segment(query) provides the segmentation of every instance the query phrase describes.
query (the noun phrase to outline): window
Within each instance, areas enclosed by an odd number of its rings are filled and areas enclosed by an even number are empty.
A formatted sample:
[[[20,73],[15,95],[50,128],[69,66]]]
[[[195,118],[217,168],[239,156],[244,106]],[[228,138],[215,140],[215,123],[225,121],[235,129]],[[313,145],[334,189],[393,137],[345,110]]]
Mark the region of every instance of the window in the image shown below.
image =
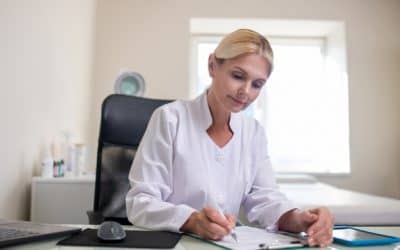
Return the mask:
[[[260,121],[266,129],[269,153],[273,166],[278,172],[293,173],[321,173],[325,174],[342,173],[349,173],[348,117],[347,94],[347,82],[342,80],[342,76],[338,67],[331,59],[326,37],[269,37],[274,53],[274,71],[257,100],[246,110],[247,114]],[[209,54],[213,52],[216,46],[223,35],[192,35],[192,47],[191,97],[197,96],[207,88],[211,81],[209,77],[207,63]]]

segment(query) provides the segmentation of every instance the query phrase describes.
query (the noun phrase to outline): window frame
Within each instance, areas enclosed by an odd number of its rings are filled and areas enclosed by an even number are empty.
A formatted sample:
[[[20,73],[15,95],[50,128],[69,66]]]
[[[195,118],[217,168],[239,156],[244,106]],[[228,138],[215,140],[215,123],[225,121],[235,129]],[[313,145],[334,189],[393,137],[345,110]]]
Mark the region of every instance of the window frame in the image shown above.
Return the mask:
[[[225,34],[210,34],[192,34],[190,44],[190,54],[191,58],[190,63],[190,97],[193,98],[200,94],[197,92],[198,84],[198,74],[197,70],[199,66],[198,49],[200,44],[209,42],[212,43],[217,43],[222,39]],[[268,40],[273,44],[282,44],[317,45],[321,48],[321,53],[323,60],[323,66],[325,69],[328,56],[327,50],[329,45],[328,37],[324,36],[285,36],[268,36]],[[276,172],[284,174],[310,174],[318,176],[345,176],[351,174],[350,155],[350,142],[348,141],[347,155],[348,155],[346,170],[345,171],[335,172],[330,168],[323,172],[303,171],[279,171],[279,167],[275,166]],[[265,96],[265,91],[263,90],[260,95],[261,95],[253,105],[265,105],[268,100]],[[263,113],[263,126],[265,126],[266,112],[265,110]],[[347,123],[347,137],[350,129]],[[254,114],[255,119],[258,114]],[[348,99],[347,101],[347,109],[348,109]],[[260,117],[257,117],[258,120]]]

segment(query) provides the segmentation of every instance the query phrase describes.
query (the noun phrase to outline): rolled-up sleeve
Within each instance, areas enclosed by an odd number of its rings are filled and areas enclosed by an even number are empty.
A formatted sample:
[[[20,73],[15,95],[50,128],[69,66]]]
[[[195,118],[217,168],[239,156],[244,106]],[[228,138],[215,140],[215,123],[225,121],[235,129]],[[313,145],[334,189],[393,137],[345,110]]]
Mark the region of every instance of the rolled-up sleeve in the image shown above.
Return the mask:
[[[177,205],[167,202],[168,198],[173,190],[173,182],[172,178],[173,174],[173,142],[177,124],[177,118],[164,107],[160,107],[153,113],[134,159],[130,172],[129,177],[131,188],[126,197],[127,216],[130,222],[138,226],[151,229],[166,230],[178,232],[180,228],[195,210],[184,204]]]
[[[267,150],[267,142],[264,130],[259,124],[256,129],[253,147],[253,159],[255,159],[252,166],[253,174],[250,190],[245,195],[242,204],[247,216],[249,222],[257,224],[262,227],[268,229],[276,229],[276,224],[280,217],[286,212],[295,208],[296,207],[293,202],[289,201],[284,194],[280,192],[279,188],[275,180],[275,174],[273,170]]]

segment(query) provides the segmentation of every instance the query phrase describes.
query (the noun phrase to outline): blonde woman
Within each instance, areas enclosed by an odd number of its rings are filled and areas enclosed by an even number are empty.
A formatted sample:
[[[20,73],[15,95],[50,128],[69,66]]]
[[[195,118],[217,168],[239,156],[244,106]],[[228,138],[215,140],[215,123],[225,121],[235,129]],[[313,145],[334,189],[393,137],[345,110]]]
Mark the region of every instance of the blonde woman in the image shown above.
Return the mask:
[[[126,201],[128,218],[133,224],[152,229],[191,232],[208,239],[219,240],[230,233],[235,225],[240,206],[243,206],[249,221],[267,229],[276,229],[294,232],[306,231],[310,236],[307,243],[312,246],[325,246],[331,243],[333,220],[329,210],[324,207],[301,211],[278,190],[267,151],[267,142],[263,127],[255,120],[242,115],[241,111],[250,105],[259,95],[272,71],[273,65],[273,53],[270,45],[266,38],[254,31],[246,29],[240,29],[229,34],[221,41],[214,53],[209,56],[209,73],[212,79],[211,87],[197,98],[191,101],[176,101],[158,108],[153,114],[134,160],[129,177],[132,189],[127,194]]]

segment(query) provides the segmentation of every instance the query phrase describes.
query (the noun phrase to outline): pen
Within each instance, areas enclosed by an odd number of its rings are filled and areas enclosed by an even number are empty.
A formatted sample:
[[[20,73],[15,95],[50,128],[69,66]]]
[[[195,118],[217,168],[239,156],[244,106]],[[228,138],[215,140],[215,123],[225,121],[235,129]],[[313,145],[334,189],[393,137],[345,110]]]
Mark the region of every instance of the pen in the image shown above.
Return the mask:
[[[225,217],[224,213],[223,212],[216,202],[212,199],[210,195],[208,196],[209,200],[208,198],[210,204],[209,204],[210,206],[218,211],[218,213],[224,217]],[[238,242],[237,235],[235,231],[235,229],[232,229],[230,233],[230,236],[235,240],[233,241]]]
[[[276,231],[276,233],[284,235],[289,236],[302,240],[306,241],[308,238],[308,234],[305,232],[294,233],[285,231]]]
[[[263,244],[259,244],[259,250],[266,250],[281,249],[294,248],[301,247],[305,246],[299,241],[291,241],[291,242],[286,244],[272,245]]]

